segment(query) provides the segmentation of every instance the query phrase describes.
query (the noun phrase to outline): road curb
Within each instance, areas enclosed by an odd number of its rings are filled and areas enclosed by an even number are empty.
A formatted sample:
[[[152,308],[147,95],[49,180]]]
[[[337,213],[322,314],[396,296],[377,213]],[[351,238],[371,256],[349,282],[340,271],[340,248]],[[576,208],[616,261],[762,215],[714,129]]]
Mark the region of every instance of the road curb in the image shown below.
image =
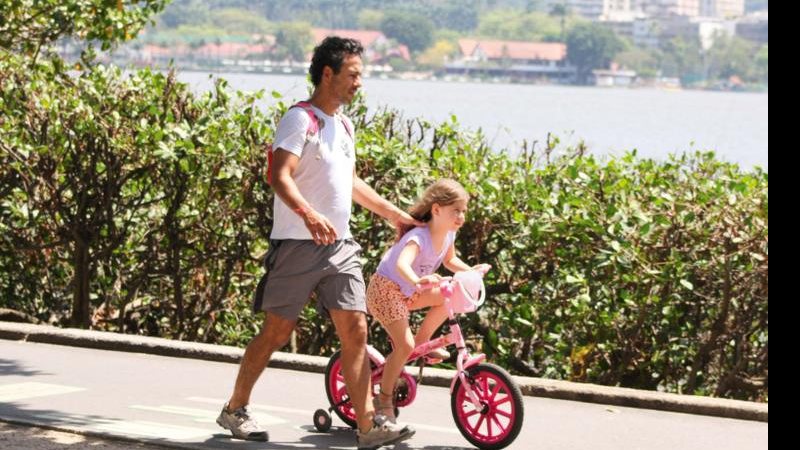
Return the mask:
[[[768,422],[768,404],[688,395],[684,395],[537,378],[514,376],[524,395],[602,404],[723,417],[737,419]],[[0,322],[0,339],[73,346],[107,350],[132,352],[233,363],[238,363],[244,353],[243,349],[227,346],[171,340],[162,338],[120,334],[89,330],[56,328],[51,326]],[[269,367],[323,373],[328,361],[327,357],[275,352]],[[453,376],[453,370],[433,368],[425,368],[423,382],[428,385],[449,387]]]

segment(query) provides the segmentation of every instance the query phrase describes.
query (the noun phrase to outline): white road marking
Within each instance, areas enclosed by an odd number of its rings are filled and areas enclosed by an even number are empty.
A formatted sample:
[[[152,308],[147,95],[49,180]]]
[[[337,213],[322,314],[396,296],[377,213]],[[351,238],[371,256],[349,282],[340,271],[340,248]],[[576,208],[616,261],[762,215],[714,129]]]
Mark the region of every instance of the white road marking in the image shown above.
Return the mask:
[[[314,413],[306,409],[289,408],[266,405],[251,404],[247,407],[251,410],[260,410],[272,412],[285,413],[304,415],[309,415]],[[220,409],[226,400],[203,397],[188,397],[186,400],[204,403],[218,405]]]
[[[142,405],[130,405],[131,408],[135,409],[173,414],[188,416],[193,417],[195,422],[206,423],[216,423],[216,418],[220,411],[214,411],[168,405],[162,405],[157,407]],[[276,416],[260,413],[254,414],[259,424],[266,426],[286,423],[286,420]]]
[[[154,422],[137,420],[127,421],[116,419],[106,419],[89,416],[70,414],[46,413],[37,415],[36,419],[47,419],[51,425],[67,425],[86,430],[117,434],[143,436],[154,438],[170,440],[182,440],[193,439],[209,435],[209,431],[205,429],[180,426]]]
[[[0,385],[0,402],[11,402],[31,398],[72,393],[87,390],[83,388],[71,386],[34,382],[24,382],[22,383]]]
[[[279,407],[266,405],[251,404],[249,408],[254,411],[259,410],[296,414],[310,417],[314,412],[306,409],[299,409]],[[398,419],[404,423],[409,425],[418,430],[423,430],[449,434],[460,434],[454,425],[451,427],[443,427],[426,424],[410,422]],[[211,404],[220,405],[224,404],[225,400],[205,397],[188,397],[187,400]]]

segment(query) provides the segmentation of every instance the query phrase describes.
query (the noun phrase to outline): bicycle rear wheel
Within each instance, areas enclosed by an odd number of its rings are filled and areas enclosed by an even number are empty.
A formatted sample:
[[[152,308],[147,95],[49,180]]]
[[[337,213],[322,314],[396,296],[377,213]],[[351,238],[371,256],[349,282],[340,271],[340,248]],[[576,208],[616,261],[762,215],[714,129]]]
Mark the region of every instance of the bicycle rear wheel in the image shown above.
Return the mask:
[[[324,373],[326,395],[331,405],[337,416],[349,426],[353,428],[357,427],[355,411],[347,393],[343,373],[342,375],[341,354],[340,350],[337,350],[330,358]]]
[[[472,444],[481,449],[490,450],[505,448],[515,440],[522,428],[524,413],[522,393],[509,374],[503,369],[492,364],[479,364],[467,369],[467,380],[471,388],[481,402],[481,407],[477,409],[470,399],[465,386],[459,378],[456,383],[451,398],[451,409],[454,420],[461,434]]]

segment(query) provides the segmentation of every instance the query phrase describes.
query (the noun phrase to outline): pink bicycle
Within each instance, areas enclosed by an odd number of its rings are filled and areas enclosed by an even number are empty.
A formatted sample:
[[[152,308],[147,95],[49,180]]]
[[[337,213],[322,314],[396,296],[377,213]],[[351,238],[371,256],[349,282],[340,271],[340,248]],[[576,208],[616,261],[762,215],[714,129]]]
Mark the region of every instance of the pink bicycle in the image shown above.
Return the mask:
[[[461,434],[472,444],[481,449],[501,449],[511,444],[521,431],[524,415],[523,398],[520,389],[508,372],[498,366],[484,362],[485,354],[470,355],[455,315],[476,311],[486,299],[482,278],[486,270],[461,272],[440,282],[449,314],[449,333],[417,346],[407,360],[407,364],[420,359],[424,367],[425,356],[434,349],[455,345],[458,352],[456,360],[457,369],[450,388],[452,416]],[[338,417],[351,427],[356,427],[356,417],[346,389],[341,369],[340,351],[336,351],[331,357],[325,371],[325,389],[330,406],[327,410],[319,409],[313,414],[314,425],[317,430],[323,432],[330,430],[332,423],[330,412],[334,410]],[[394,393],[396,415],[400,415],[398,409],[409,405],[415,400],[419,381],[404,368]],[[378,394],[385,360],[384,356],[373,347],[367,346],[371,365],[371,377],[374,395]]]

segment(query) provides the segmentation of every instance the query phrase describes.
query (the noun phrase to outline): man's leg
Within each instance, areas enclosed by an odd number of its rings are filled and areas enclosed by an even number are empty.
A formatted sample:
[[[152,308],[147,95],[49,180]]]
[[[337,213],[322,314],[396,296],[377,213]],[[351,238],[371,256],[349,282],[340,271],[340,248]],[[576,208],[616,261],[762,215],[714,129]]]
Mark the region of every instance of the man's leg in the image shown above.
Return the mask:
[[[273,313],[267,313],[261,330],[248,345],[241,361],[233,393],[228,404],[229,410],[234,410],[248,404],[253,387],[270,360],[273,353],[284,346],[288,341],[297,321],[286,319]]]
[[[374,409],[371,402],[371,383],[369,365],[366,349],[367,341],[367,329],[366,316],[363,312],[342,310],[331,310],[329,311],[341,343],[342,371],[349,396],[357,418],[357,424],[360,431],[365,433],[372,427],[374,415]]]
[[[220,426],[231,431],[234,437],[247,440],[268,441],[269,436],[266,430],[252,417],[247,409],[253,387],[270,360],[272,353],[287,343],[296,322],[276,315],[267,313],[264,324],[259,334],[255,336],[248,346],[241,361],[237,378],[231,399],[226,403],[216,421]]]

